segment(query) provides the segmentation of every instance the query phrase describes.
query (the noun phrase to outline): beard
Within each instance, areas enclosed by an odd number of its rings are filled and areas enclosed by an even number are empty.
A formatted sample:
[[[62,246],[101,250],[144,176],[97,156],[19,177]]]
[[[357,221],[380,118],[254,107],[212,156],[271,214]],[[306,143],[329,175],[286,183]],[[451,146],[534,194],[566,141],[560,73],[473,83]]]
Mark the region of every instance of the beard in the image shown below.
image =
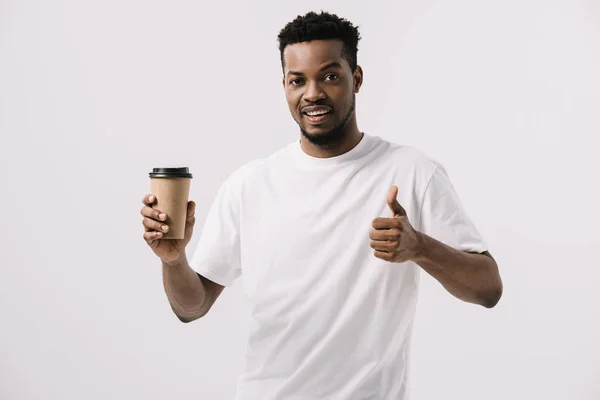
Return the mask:
[[[310,133],[303,129],[302,125],[298,123],[302,134],[309,142],[317,146],[327,147],[336,145],[342,142],[342,141],[348,134],[346,128],[351,117],[355,109],[355,94],[353,93],[352,103],[349,110],[339,124],[330,130],[326,132],[314,134]]]

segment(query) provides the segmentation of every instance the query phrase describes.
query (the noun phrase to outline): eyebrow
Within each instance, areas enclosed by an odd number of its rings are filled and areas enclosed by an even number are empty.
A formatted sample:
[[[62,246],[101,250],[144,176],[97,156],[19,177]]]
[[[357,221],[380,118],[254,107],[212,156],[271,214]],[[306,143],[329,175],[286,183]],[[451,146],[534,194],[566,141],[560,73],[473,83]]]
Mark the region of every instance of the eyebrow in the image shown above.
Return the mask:
[[[333,61],[325,65],[319,70],[320,72],[326,70],[330,68],[341,68],[341,64],[340,63],[336,61]],[[304,74],[300,72],[292,71],[288,71],[287,74],[288,75],[303,76]]]

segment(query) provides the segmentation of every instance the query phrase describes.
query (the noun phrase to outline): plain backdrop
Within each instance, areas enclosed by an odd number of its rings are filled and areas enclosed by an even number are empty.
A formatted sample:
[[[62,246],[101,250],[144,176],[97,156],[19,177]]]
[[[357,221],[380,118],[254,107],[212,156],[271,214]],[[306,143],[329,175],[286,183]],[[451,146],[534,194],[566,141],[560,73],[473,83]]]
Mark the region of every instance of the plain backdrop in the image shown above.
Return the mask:
[[[148,172],[155,166],[189,166],[194,175],[190,197],[197,202],[197,234],[221,182],[243,163],[270,154],[300,137],[285,101],[276,38],[279,29],[298,15],[311,10],[333,12],[356,23],[362,35],[357,59],[364,70],[364,84],[356,100],[359,129],[394,142],[416,146],[445,166],[465,206],[499,264],[505,287],[503,299],[491,310],[456,300],[428,275],[423,274],[412,348],[411,377],[413,399],[502,400],[507,399],[600,400],[600,303],[598,137],[600,133],[600,2],[593,0],[414,1],[227,1],[221,2],[124,0],[86,1],[0,0],[0,153],[1,157],[0,400],[233,399],[238,374],[242,371],[248,320],[241,279],[225,291],[207,317],[185,325],[172,314],[162,287],[160,263],[142,239],[141,198],[150,191]]]

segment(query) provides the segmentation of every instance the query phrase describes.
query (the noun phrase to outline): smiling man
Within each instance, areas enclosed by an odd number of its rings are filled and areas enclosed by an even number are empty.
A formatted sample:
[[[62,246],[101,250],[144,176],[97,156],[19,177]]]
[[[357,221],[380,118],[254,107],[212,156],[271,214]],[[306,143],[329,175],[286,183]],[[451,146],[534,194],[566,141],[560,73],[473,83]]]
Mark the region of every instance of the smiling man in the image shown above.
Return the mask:
[[[285,30],[280,36],[284,77],[283,84],[291,113],[300,127],[301,132],[306,141],[303,150],[316,156],[329,156],[344,153],[356,145],[362,136],[357,127],[355,108],[355,95],[358,91],[362,82],[362,69],[358,66],[348,64],[353,61],[342,58],[346,44],[339,40],[315,40],[293,43],[291,38],[285,38]],[[345,144],[345,148],[340,148],[341,143]]]
[[[327,13],[309,13],[291,22],[278,33],[284,88],[290,112],[300,128],[300,139],[269,156],[246,164],[231,174],[221,187],[211,207],[191,261],[187,259],[185,249],[193,234],[195,203],[190,201],[185,238],[181,240],[158,240],[168,228],[160,211],[151,207],[156,200],[152,194],[145,197],[142,210],[145,240],[162,262],[164,288],[174,312],[185,323],[205,316],[223,289],[241,276],[253,317],[247,349],[245,370],[239,379],[236,400],[322,399],[343,400],[367,400],[408,399],[407,367],[421,269],[426,271],[457,299],[492,308],[503,294],[498,268],[482,238],[465,211],[442,165],[413,147],[396,144],[358,130],[354,100],[363,82],[363,72],[357,61],[358,30],[349,21]]]

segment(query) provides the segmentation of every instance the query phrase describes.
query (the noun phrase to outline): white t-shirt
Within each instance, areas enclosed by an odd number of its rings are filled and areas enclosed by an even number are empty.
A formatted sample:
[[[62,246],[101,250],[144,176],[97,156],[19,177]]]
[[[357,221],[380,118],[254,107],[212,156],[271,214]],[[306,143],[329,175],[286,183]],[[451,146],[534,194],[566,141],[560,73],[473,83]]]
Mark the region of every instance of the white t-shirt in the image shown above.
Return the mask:
[[[235,400],[369,400],[408,399],[408,361],[412,327],[418,291],[420,267],[413,262],[389,263],[374,256],[369,237],[373,218],[393,216],[385,200],[392,185],[399,187],[397,199],[407,212],[409,220],[416,229],[457,249],[473,252],[484,252],[487,246],[464,210],[443,166],[413,147],[394,144],[378,137],[365,134],[359,144],[347,153],[331,158],[315,158],[304,153],[297,141],[267,157],[246,164],[231,174],[221,187],[210,209],[190,265],[201,275],[226,287],[242,276],[245,295],[251,309],[252,321],[247,349],[245,370],[239,378]]]

